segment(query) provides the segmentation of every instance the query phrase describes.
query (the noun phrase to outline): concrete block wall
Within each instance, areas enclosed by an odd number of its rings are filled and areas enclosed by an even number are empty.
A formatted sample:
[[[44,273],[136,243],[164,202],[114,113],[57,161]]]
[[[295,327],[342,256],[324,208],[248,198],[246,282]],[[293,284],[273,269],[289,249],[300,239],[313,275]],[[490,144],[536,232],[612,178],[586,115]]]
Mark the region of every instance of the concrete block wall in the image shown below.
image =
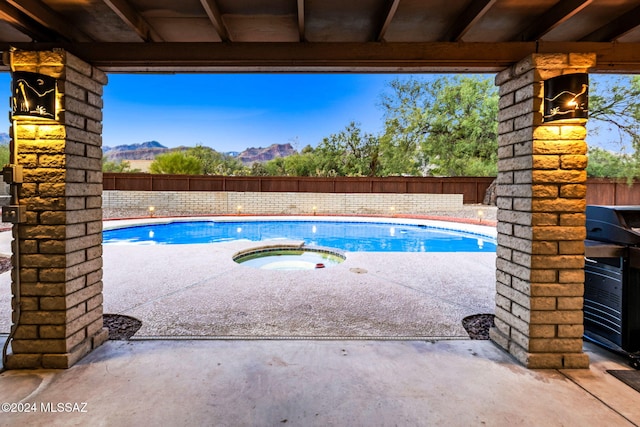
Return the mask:
[[[279,192],[157,192],[135,191],[104,191],[103,196],[103,208],[108,209],[128,209],[145,211],[152,205],[157,211],[182,212],[189,212],[201,214],[231,214],[235,213],[256,214],[310,214],[315,212],[319,214],[376,214],[403,213],[410,214],[461,209],[463,205],[463,194],[403,194],[381,193],[352,194],[340,193],[301,193]]]
[[[9,368],[67,368],[107,339],[108,331],[102,325],[102,174],[101,170],[102,90],[108,79],[104,73],[62,50],[36,52],[16,51],[6,55],[5,60],[14,71],[30,71],[57,78],[58,114],[56,120],[18,119],[13,122],[17,157],[11,161],[24,166],[24,182],[21,186],[19,203],[27,207],[27,223],[14,225],[14,267],[12,281],[14,304],[21,306],[19,319],[15,307],[13,322],[18,322],[7,363]]]
[[[589,363],[588,356],[582,352],[583,321],[584,261],[587,150],[585,121],[543,123],[543,81],[558,75],[586,71],[595,64],[595,54],[535,54],[497,75],[496,83],[500,88],[499,137],[499,159],[497,184],[498,226],[496,273],[496,326],[491,331],[491,338],[529,368],[587,368]]]

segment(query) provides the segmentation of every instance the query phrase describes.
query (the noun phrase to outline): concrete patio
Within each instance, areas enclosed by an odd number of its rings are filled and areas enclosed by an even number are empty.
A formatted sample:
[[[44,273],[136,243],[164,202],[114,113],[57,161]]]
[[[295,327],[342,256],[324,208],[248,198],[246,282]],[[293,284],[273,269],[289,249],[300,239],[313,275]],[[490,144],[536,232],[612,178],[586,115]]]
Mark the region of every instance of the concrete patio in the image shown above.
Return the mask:
[[[36,413],[7,412],[0,415],[0,425],[61,426],[79,425],[130,426],[163,425],[270,426],[283,425],[310,426],[420,426],[435,425],[462,426],[477,425],[500,426],[514,425],[529,426],[631,426],[640,424],[640,394],[607,373],[605,369],[627,369],[623,361],[589,344],[585,348],[591,359],[591,369],[571,370],[527,370],[489,341],[453,340],[423,341],[185,340],[109,341],[70,369],[59,371],[8,371],[0,374],[0,402],[35,404]],[[65,403],[71,412],[64,412]]]

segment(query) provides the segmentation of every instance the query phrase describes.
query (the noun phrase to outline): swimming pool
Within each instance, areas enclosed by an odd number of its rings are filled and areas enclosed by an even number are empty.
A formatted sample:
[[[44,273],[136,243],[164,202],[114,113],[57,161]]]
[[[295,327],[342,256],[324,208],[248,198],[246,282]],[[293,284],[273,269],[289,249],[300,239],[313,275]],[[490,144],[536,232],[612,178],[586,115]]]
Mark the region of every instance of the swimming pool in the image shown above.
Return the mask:
[[[495,252],[496,248],[495,238],[488,233],[484,234],[469,227],[462,229],[456,224],[438,221],[427,223],[417,223],[388,222],[384,220],[370,221],[353,220],[287,219],[231,220],[195,220],[176,220],[106,229],[103,233],[103,241],[107,244],[181,244],[212,243],[238,240],[259,241],[278,239],[299,240],[310,246],[320,246],[340,249],[349,252]]]

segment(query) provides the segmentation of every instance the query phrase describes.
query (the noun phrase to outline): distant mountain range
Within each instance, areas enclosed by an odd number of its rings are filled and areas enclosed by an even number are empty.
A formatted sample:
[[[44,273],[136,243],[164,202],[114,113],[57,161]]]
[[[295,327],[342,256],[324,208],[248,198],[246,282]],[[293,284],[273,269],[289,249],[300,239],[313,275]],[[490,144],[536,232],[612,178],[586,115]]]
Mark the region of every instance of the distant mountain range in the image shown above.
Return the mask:
[[[149,141],[137,144],[121,145],[113,147],[103,146],[103,155],[110,160],[114,161],[131,160],[146,160],[150,161],[154,160],[157,155],[172,151],[189,149],[190,147],[167,148],[157,141]],[[235,151],[222,153],[237,158],[245,165],[250,165],[257,162],[261,163],[266,162],[275,158],[284,157],[297,153],[290,143],[284,144],[273,144],[268,147],[252,147],[240,152]],[[10,135],[7,133],[0,133],[0,144],[6,144],[10,142]]]
[[[150,141],[138,144],[122,145],[114,147],[103,147],[104,156],[113,161],[129,160],[153,160],[158,155],[169,151],[186,150],[190,148],[182,146],[175,148],[168,148],[156,141]],[[288,143],[284,144],[273,144],[269,147],[249,148],[241,152],[228,152],[222,153],[233,157],[237,157],[244,165],[250,165],[257,162],[262,163],[280,157],[285,157],[298,152]]]

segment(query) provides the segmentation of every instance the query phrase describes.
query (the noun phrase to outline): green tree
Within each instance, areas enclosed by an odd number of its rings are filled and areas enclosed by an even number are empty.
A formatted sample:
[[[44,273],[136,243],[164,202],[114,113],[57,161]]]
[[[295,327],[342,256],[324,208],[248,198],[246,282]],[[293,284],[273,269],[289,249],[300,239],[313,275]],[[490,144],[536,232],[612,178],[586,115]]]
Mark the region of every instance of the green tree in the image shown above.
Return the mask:
[[[10,163],[10,150],[9,143],[4,143],[6,144],[0,144],[0,167]]]
[[[209,147],[198,144],[197,146],[186,150],[186,155],[194,157],[198,159],[202,166],[202,173],[209,175],[242,175],[246,174],[245,168],[241,162],[237,159],[219,152]]]
[[[131,173],[140,172],[140,169],[131,168],[130,162],[124,160],[118,161],[110,160],[103,156],[102,161],[102,171],[104,172],[127,173]]]
[[[259,176],[259,175],[278,176],[315,176],[317,159],[314,152],[304,151],[284,157],[272,159],[264,163],[255,163],[252,167],[252,175]]]
[[[590,147],[588,153],[588,162],[587,173],[589,177],[622,178],[626,178],[630,184],[634,177],[640,176],[640,163],[635,155],[620,153],[616,153],[597,147]]]
[[[156,174],[184,174],[195,175],[202,174],[203,168],[201,161],[196,157],[189,155],[182,151],[173,151],[158,155],[150,166],[150,172]]]
[[[603,79],[592,79],[589,100],[589,119],[595,122],[596,126],[593,130],[597,133],[601,132],[600,126],[604,126],[606,130],[617,132],[618,142],[623,143],[624,139],[629,139],[636,152],[640,147],[640,76],[616,76],[615,78]]]
[[[618,76],[614,78],[607,76],[607,78],[597,79],[592,79],[589,100],[589,118],[592,125],[590,132],[597,137],[604,133],[616,136],[616,141],[621,147],[625,147],[625,142],[630,142],[632,153],[615,156],[604,150],[589,150],[589,163],[588,172],[593,176],[625,177],[629,182],[640,177],[640,76]]]
[[[477,76],[444,76],[433,80],[420,80],[413,78],[406,80],[395,80],[390,83],[391,93],[383,95],[382,107],[385,111],[385,133],[381,139],[381,160],[385,174],[436,175],[458,176],[463,175],[491,176],[497,174],[497,128],[498,92],[491,79]]]
[[[419,150],[421,144],[425,139],[425,111],[431,110],[433,99],[428,89],[427,82],[414,78],[394,79],[389,84],[389,92],[382,93],[381,100],[381,106],[384,112],[385,122],[385,131],[380,140],[380,158],[383,175],[426,175],[425,162]]]
[[[380,147],[379,138],[369,133],[363,133],[357,123],[351,122],[345,129],[324,139],[313,152],[316,162],[315,167],[317,176],[377,176],[379,169],[379,157]]]

